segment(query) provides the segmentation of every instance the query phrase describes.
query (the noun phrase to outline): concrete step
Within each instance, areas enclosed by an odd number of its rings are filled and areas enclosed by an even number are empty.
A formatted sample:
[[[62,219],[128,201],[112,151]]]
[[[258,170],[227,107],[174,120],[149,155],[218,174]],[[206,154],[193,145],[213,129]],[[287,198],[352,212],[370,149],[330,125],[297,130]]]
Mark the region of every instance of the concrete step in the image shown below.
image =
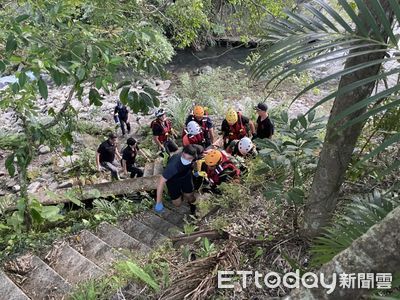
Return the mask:
[[[149,211],[147,211],[137,216],[136,218],[143,223],[158,232],[168,237],[182,234],[182,232],[180,228],[157,215]]]
[[[127,249],[133,252],[138,252],[144,254],[148,254],[151,250],[148,246],[142,243],[133,237],[129,235],[123,231],[112,225],[105,222],[100,224],[96,230],[95,234],[98,237],[109,245],[115,248],[120,249]]]
[[[127,257],[122,254],[99,238],[87,230],[82,230],[79,234],[75,236],[70,239],[70,245],[81,254],[101,268],[105,270],[114,262],[121,260],[127,259]]]
[[[161,158],[157,158],[154,162],[154,168],[153,175],[160,175],[162,174],[164,169],[163,164],[163,159]]]
[[[149,162],[145,164],[143,177],[148,177],[153,175],[154,169],[154,162]]]
[[[33,300],[54,299],[63,299],[66,294],[71,290],[71,285],[64,280],[64,279],[37,256],[28,256],[30,257],[19,258],[25,260],[24,264],[29,264],[30,268],[28,272],[21,277],[11,277],[16,282],[29,298]]]
[[[29,300],[28,296],[15,284],[14,284],[12,280],[7,277],[7,275],[0,271],[0,300]]]
[[[119,228],[132,237],[152,248],[155,247],[165,241],[168,237],[154,230],[150,227],[144,224],[136,219],[129,219],[120,222]]]
[[[184,215],[181,214],[166,207],[164,207],[164,209],[163,213],[158,214],[157,212],[156,215],[175,225],[180,228],[183,228],[184,222]]]
[[[181,215],[182,215],[182,219],[185,215],[189,215],[190,213],[190,209],[189,204],[188,204],[185,202],[179,207],[174,206],[171,202],[165,201],[164,201],[163,205],[172,211]]]
[[[73,285],[81,282],[86,281],[92,278],[96,278],[102,276],[105,272],[92,262],[83,256],[67,244],[65,243],[58,248],[55,246],[47,256],[50,266],[68,282]]]

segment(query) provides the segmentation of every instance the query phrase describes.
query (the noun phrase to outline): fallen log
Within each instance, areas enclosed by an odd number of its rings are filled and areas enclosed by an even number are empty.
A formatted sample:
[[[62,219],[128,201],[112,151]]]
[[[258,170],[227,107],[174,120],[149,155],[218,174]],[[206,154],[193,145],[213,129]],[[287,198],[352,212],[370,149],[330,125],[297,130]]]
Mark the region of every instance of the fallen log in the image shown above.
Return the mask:
[[[75,191],[79,196],[79,200],[88,200],[100,197],[104,198],[106,197],[123,195],[132,194],[136,192],[153,190],[157,188],[157,185],[160,175],[154,175],[154,176],[134,178],[130,179],[116,181],[83,186],[80,188],[73,188],[67,189],[63,192],[58,192],[57,194],[61,194],[61,198],[56,201],[47,195],[47,196],[42,197],[38,200],[44,205],[49,205],[53,204],[70,202],[70,198],[62,196],[71,191]]]
[[[101,197],[104,198],[112,196],[127,195],[142,191],[150,191],[156,189],[160,175],[153,175],[153,176],[128,179],[110,182],[87,185],[58,190],[54,192],[48,191],[44,191],[32,194],[29,194],[30,197],[38,200],[43,205],[55,205],[63,203],[73,202],[77,200],[82,201],[89,200]],[[6,209],[6,211],[12,211],[17,208],[13,205]]]

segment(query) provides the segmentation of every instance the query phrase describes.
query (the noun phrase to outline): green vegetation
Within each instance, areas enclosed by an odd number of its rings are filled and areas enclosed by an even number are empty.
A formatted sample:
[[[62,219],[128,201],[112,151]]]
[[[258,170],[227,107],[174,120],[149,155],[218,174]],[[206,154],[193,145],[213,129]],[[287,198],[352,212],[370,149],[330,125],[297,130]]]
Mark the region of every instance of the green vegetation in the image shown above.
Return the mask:
[[[208,238],[203,238],[200,243],[201,245],[197,252],[196,252],[199,257],[202,258],[208,257],[215,253],[216,249],[214,243],[211,243]]]
[[[97,172],[96,168],[95,159],[95,150],[84,148],[79,154],[79,159],[73,163],[73,167],[72,167],[75,173],[75,174],[79,174],[79,176],[89,176],[94,174]]]
[[[0,75],[16,75],[17,81],[0,90],[0,110],[15,115],[15,133],[0,132],[0,156],[13,180],[2,183],[1,190],[19,187],[16,197],[0,197],[0,261],[16,257],[28,251],[41,255],[53,242],[85,229],[93,229],[102,222],[116,223],[120,219],[153,208],[153,196],[143,192],[137,195],[141,202],[127,198],[103,199],[97,190],[90,210],[73,191],[64,195],[72,204],[45,206],[27,192],[30,183],[47,181],[41,174],[54,171],[58,181],[75,178],[79,185],[101,181],[95,166],[95,148],[108,132],[117,130],[115,125],[100,127],[95,121],[102,118],[104,101],[119,99],[144,120],[135,134],[142,148],[152,160],[157,156],[148,122],[150,110],[160,106],[159,92],[150,84],[166,74],[162,67],[172,59],[176,48],[201,49],[231,35],[242,42],[261,37],[264,43],[242,63],[251,69],[251,83],[245,71],[226,68],[215,68],[180,74],[167,74],[172,79],[173,95],[163,94],[166,109],[178,132],[183,128],[186,117],[195,103],[207,107],[208,114],[219,122],[228,106],[240,107],[245,115],[255,120],[254,104],[265,100],[270,106],[269,116],[275,123],[276,133],[272,139],[253,140],[259,149],[257,158],[231,159],[244,170],[240,180],[222,184],[216,193],[202,194],[197,203],[199,218],[183,225],[184,238],[204,229],[229,236],[229,240],[199,237],[176,251],[168,243],[142,259],[131,253],[128,260],[119,262],[110,269],[110,276],[85,282],[73,292],[70,299],[108,299],[132,281],[145,288],[142,297],[159,298],[161,292],[172,286],[184,269],[189,279],[191,262],[195,275],[204,275],[188,296],[234,298],[238,291],[215,291],[215,271],[222,269],[267,269],[282,273],[298,268],[303,272],[316,271],[323,265],[334,265],[342,253],[365,253],[352,242],[361,237],[377,253],[383,249],[395,257],[397,249],[387,249],[383,234],[370,228],[376,225],[384,227],[387,217],[399,213],[399,102],[399,35],[400,5],[396,0],[338,1],[331,6],[322,0],[295,6],[295,1],[247,0],[106,1],[70,0],[6,1],[0,5]],[[393,262],[373,261],[372,251],[367,272],[379,270],[397,271]],[[67,90],[54,108],[45,105],[53,89]],[[73,107],[72,101],[78,101],[93,120],[84,121]],[[58,164],[60,155],[79,157],[67,165]],[[294,108],[300,99],[309,110],[300,116]],[[277,297],[285,296],[289,291],[277,289],[265,292]],[[51,157],[39,156],[42,145],[50,147]],[[392,291],[376,292],[376,296],[396,296]],[[253,298],[252,291],[240,292],[242,298]],[[360,259],[343,268],[359,267]],[[324,112],[332,99],[333,105],[329,115]],[[342,64],[344,68],[327,70],[329,66]],[[138,162],[142,166],[147,158],[139,155]],[[386,228],[389,233],[398,232],[397,228]],[[32,162],[44,158],[37,166]]]
[[[8,5],[1,13],[0,24],[3,29],[0,35],[1,44],[5,46],[1,56],[1,73],[19,69],[15,74],[19,80],[1,91],[0,109],[12,109],[21,125],[22,133],[18,143],[10,144],[8,149],[12,151],[5,163],[11,176],[17,173],[21,188],[18,215],[27,231],[33,227],[34,218],[27,190],[28,183],[27,170],[39,145],[57,140],[65,147],[66,154],[71,154],[72,135],[75,112],[70,104],[74,95],[81,101],[83,94],[88,95],[90,105],[101,106],[103,98],[99,91],[109,94],[111,89],[121,89],[120,100],[128,105],[135,111],[147,111],[151,107],[160,105],[156,92],[144,84],[141,92],[129,89],[130,82],[117,83],[116,78],[116,71],[123,66],[135,69],[138,74],[154,71],[159,64],[169,61],[173,53],[172,47],[158,29],[141,23],[144,13],[136,3],[130,2],[125,4],[112,1],[103,2],[83,1],[66,1],[61,4],[56,1],[23,1],[15,5]],[[43,121],[43,117],[35,103],[38,96],[48,99],[48,82],[42,78],[45,74],[58,86],[72,84],[67,98],[62,104],[62,108],[57,112],[52,108],[46,113],[53,119],[49,122]],[[53,128],[63,122],[61,133],[55,135]],[[36,79],[28,80],[28,72],[32,72]],[[135,15],[127,15],[121,12],[131,10]],[[85,83],[90,85],[89,91],[84,89]],[[107,15],[103,12],[107,6]]]
[[[214,208],[219,207],[223,208],[227,210],[232,209],[239,209],[242,207],[244,207],[251,196],[248,189],[245,186],[231,183],[222,183],[219,187],[219,193],[211,196],[213,197],[202,198],[199,204],[200,215],[205,215]]]
[[[371,227],[380,221],[391,211],[396,207],[400,205],[400,199],[398,194],[392,191],[380,192],[375,189],[372,193],[361,195],[353,195],[350,200],[345,206],[344,211],[337,215],[332,226],[326,228],[326,233],[319,237],[315,240],[311,250],[313,257],[312,264],[316,267],[330,261],[336,255],[351,245],[354,240],[361,236]]]
[[[296,118],[289,120],[287,112],[283,111],[279,119],[275,119],[276,124],[280,127],[279,139],[273,140],[259,140],[258,145],[263,149],[259,152],[262,160],[259,160],[252,176],[247,176],[258,178],[259,182],[263,180],[260,177],[268,178],[268,183],[263,183],[264,194],[267,199],[272,199],[280,203],[285,202],[294,207],[294,223],[296,229],[298,222],[298,213],[299,209],[304,203],[305,195],[306,191],[304,187],[312,177],[317,166],[317,160],[322,144],[320,133],[325,126],[325,117],[315,118],[316,114],[314,110],[306,117],[301,115]]]
[[[169,31],[171,31],[173,37],[172,40],[178,48],[184,48],[194,43],[199,36],[210,29],[210,25],[208,16],[211,3],[211,1],[197,0],[178,1],[175,4],[168,7],[165,14],[172,20],[175,20],[169,24],[170,26]]]
[[[149,286],[157,292],[161,289],[160,288],[156,281],[145,271],[135,263],[131,261],[126,261],[116,265],[117,270],[126,274],[133,278],[139,279]]]
[[[155,292],[159,292],[161,287],[160,284],[165,288],[167,283],[168,266],[165,262],[153,263],[148,263],[143,265],[139,262],[138,262],[131,259],[117,262],[112,266],[113,274],[99,279],[92,279],[78,286],[72,293],[69,298],[72,300],[95,300],[108,299],[120,290],[126,287],[133,279],[140,287],[144,284],[150,287]]]
[[[76,131],[80,133],[85,133],[94,136],[106,136],[107,132],[113,131],[114,128],[108,127],[110,128],[103,128],[99,127],[97,123],[86,121],[81,120],[76,122]]]
[[[78,286],[72,293],[68,299],[75,300],[90,300],[109,299],[115,292],[115,291],[124,286],[125,281],[121,274],[117,274],[112,276],[98,279],[90,279],[86,282]]]
[[[386,67],[398,59],[396,55],[386,55],[391,50],[398,50],[398,40],[393,29],[394,20],[398,15],[399,3],[394,1],[381,2],[374,0],[369,1],[357,1],[355,6],[351,6],[348,1],[339,1],[339,7],[345,13],[339,14],[328,4],[323,1],[317,1],[316,7],[305,3],[303,13],[287,14],[288,19],[273,20],[269,23],[273,28],[269,30],[270,41],[275,44],[263,52],[253,66],[252,77],[258,79],[270,73],[267,85],[274,89],[292,75],[321,66],[327,62],[336,63],[345,61],[344,68],[323,76],[303,89],[294,97],[293,101],[315,88],[323,85],[340,76],[339,88],[332,91],[316,103],[312,109],[334,99],[333,109],[328,122],[325,144],[320,156],[320,161],[307,205],[304,228],[311,237],[321,233],[322,227],[328,223],[336,206],[340,186],[343,181],[344,175],[351,161],[352,153],[366,121],[372,116],[379,116],[399,104],[397,97],[400,87],[397,79],[390,85],[387,80],[391,75],[398,76],[398,66]],[[400,140],[400,133],[393,132],[369,154],[364,157],[365,160],[383,151]],[[328,168],[332,174],[328,184],[324,174]],[[399,168],[399,162],[389,167],[388,173]],[[386,87],[382,90],[374,89],[380,83]],[[317,188],[325,185],[323,193]],[[349,19],[355,27],[349,26]],[[319,216],[322,208],[323,216]],[[346,153],[345,157],[339,153]],[[321,9],[328,17],[322,14]],[[321,207],[330,207],[325,210]]]
[[[69,210],[60,206],[42,206],[35,200],[31,206],[34,223],[31,232],[22,232],[23,220],[18,210],[11,217],[1,220],[0,227],[1,238],[0,239],[0,260],[21,254],[29,250],[39,252],[50,245],[54,241],[75,233],[83,229],[95,228],[99,224],[104,221],[111,223],[115,223],[118,219],[138,213],[147,209],[152,206],[151,200],[144,193],[141,197],[144,199],[140,202],[128,199],[116,199],[112,201],[101,199],[96,199],[93,203],[94,208],[90,210],[82,208],[78,210]],[[80,204],[79,200],[75,199],[70,198],[76,204]],[[63,211],[62,216],[57,212]]]

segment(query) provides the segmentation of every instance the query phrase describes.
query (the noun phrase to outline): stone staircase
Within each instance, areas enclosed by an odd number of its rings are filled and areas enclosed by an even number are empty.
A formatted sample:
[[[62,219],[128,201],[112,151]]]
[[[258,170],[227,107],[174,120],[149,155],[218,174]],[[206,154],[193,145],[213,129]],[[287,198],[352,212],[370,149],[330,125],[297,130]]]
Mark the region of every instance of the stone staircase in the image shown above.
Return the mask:
[[[41,257],[28,254],[6,263],[4,267],[0,272],[0,300],[19,300],[68,299],[68,295],[73,291],[76,286],[90,279],[102,277],[108,275],[113,262],[124,260],[129,257],[146,256],[155,248],[165,242],[170,237],[182,234],[185,215],[190,211],[184,206],[178,209],[169,206],[162,215],[157,214],[150,210],[133,216],[132,218],[121,220],[115,225],[103,222],[93,231],[85,230],[59,243],[55,243],[47,254]],[[151,176],[162,171],[158,164],[150,163],[145,166],[145,176]]]

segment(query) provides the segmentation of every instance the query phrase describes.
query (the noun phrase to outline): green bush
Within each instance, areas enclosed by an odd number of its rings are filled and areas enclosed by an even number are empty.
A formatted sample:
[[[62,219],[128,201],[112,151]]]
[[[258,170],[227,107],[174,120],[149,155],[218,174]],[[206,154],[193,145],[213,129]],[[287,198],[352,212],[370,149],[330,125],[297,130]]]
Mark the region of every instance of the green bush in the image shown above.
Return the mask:
[[[96,157],[95,151],[91,149],[86,148],[81,151],[79,155],[79,159],[75,162],[74,163],[75,168],[80,176],[84,176],[96,174],[97,172],[95,157]]]
[[[277,201],[277,203],[284,203],[293,207],[295,211],[294,218],[295,224],[297,224],[298,212],[298,208],[304,203],[306,188],[314,173],[322,144],[321,132],[325,127],[325,117],[315,118],[315,111],[310,112],[307,117],[301,115],[293,119],[289,119],[287,111],[283,111],[279,118],[275,118],[275,126],[279,126],[280,131],[279,139],[256,139],[255,143],[262,149],[258,152],[262,160],[258,160],[255,168],[251,169],[253,176],[260,176],[265,179],[265,183],[259,182],[263,187],[265,198]]]
[[[199,37],[201,33],[205,33],[209,29],[210,25],[207,13],[208,8],[210,5],[206,1],[198,0],[187,0],[183,1],[177,1],[173,5],[169,5],[165,12],[167,17],[173,21],[170,26],[170,30],[172,34],[171,40],[177,47],[182,48],[190,46]]]

